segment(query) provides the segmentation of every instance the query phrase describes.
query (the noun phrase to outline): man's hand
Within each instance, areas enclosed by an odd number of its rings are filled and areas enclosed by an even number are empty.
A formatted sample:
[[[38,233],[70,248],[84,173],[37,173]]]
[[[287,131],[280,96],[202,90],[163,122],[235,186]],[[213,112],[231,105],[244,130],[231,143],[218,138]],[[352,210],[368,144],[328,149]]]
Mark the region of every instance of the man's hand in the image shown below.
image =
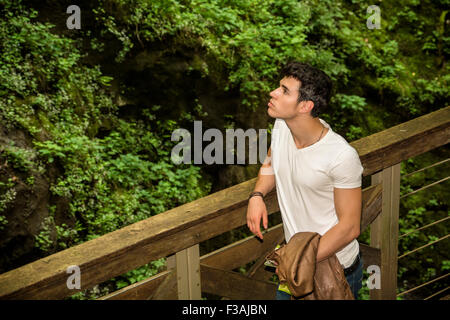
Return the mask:
[[[262,217],[263,226],[266,230],[268,227],[268,215],[267,211],[266,206],[262,197],[258,196],[253,196],[249,201],[247,211],[247,225],[251,232],[257,236],[261,239],[263,238],[260,227],[261,221]]]

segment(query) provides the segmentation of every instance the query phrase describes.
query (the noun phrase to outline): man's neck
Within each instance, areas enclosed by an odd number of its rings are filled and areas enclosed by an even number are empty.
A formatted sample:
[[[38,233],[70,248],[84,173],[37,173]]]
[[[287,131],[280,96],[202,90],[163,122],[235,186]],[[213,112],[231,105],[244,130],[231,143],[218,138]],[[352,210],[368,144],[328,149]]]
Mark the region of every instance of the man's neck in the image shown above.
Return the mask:
[[[325,136],[329,129],[324,127],[320,121],[318,117],[314,118],[307,116],[300,116],[290,119],[285,119],[285,121],[290,130],[297,148],[301,149],[313,144]]]

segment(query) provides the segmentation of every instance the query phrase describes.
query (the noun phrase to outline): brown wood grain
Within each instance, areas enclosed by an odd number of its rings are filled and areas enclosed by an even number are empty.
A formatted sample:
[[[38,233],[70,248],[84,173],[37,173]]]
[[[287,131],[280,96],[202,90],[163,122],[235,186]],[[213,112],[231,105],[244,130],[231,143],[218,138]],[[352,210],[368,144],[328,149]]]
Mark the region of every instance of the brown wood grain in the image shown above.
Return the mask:
[[[450,106],[446,107],[395,126],[350,143],[357,150],[364,168],[363,176],[367,176],[408,159],[449,143],[450,141]]]
[[[238,300],[272,300],[275,298],[276,288],[277,285],[274,283],[252,279],[244,275],[234,272],[218,269],[205,265],[201,265],[202,291],[208,293],[210,293],[225,297],[229,297]]]
[[[381,264],[381,250],[361,243],[359,245],[362,256],[363,262],[363,268],[367,270],[367,267],[371,265],[375,265],[380,266]]]
[[[159,286],[163,283],[166,278],[172,271],[164,271],[159,273],[154,276],[135,283],[131,285],[127,286],[109,294],[99,298],[98,300],[144,300],[148,299],[152,297]],[[171,293],[175,300],[177,294],[176,290],[171,290]]]
[[[377,217],[381,212],[382,206],[382,184],[378,184],[364,189],[362,193],[362,213],[361,220],[360,233],[362,233]]]

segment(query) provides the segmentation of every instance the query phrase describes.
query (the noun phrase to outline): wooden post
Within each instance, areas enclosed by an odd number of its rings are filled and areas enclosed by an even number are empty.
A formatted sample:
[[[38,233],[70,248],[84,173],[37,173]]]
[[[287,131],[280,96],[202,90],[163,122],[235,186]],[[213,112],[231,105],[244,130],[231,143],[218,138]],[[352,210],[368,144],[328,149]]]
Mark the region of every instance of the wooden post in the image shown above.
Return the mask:
[[[176,253],[175,258],[177,278],[178,296],[178,300],[201,300],[200,268],[199,244],[193,246]]]
[[[380,284],[380,289],[370,289],[370,298],[376,300],[382,299],[396,300],[397,274],[398,267],[397,263],[398,249],[398,231],[400,184],[400,162],[379,172],[371,176],[371,181],[372,185],[382,183],[382,212],[374,221],[371,225],[370,230],[370,246],[381,249]]]

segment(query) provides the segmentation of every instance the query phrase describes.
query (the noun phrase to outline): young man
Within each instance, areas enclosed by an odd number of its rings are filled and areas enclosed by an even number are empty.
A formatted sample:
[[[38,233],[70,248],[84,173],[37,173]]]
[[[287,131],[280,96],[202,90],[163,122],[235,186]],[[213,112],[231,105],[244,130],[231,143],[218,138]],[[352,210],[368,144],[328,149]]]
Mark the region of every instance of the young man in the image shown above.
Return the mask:
[[[247,225],[254,234],[263,239],[260,228],[261,220],[266,230],[268,221],[267,212],[263,197],[276,186],[286,242],[297,232],[316,232],[321,235],[316,260],[321,261],[336,253],[337,258],[342,265],[355,298],[362,285],[362,259],[359,252],[359,245],[356,239],[359,235],[362,199],[361,185],[363,168],[356,150],[341,136],[333,131],[328,123],[317,116],[325,109],[329,100],[332,86],[330,78],[323,72],[304,63],[290,62],[281,71],[280,86],[270,93],[271,98],[268,104],[268,115],[276,119],[272,134],[272,140],[265,163],[261,166],[255,187],[249,198],[247,213]],[[289,299],[290,295],[282,291],[279,286],[276,299]]]

